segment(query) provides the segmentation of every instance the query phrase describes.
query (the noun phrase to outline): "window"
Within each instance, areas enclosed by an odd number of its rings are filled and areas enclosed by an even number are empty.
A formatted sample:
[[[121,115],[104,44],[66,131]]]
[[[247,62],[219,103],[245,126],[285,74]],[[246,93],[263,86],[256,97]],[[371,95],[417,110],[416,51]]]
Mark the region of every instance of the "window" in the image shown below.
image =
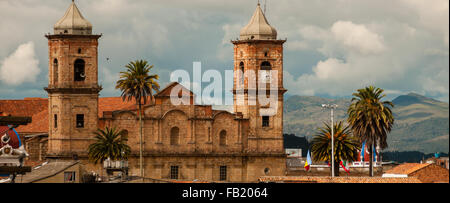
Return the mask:
[[[76,127],[79,128],[84,128],[84,114],[77,114],[76,117]]]
[[[265,168],[264,171],[265,175],[269,175],[270,171],[270,169],[269,168]]]
[[[220,146],[226,146],[226,144],[227,132],[224,130],[223,129],[220,133]]]
[[[226,181],[227,179],[227,166],[220,166],[220,181]]]
[[[270,123],[270,117],[268,116],[263,116],[262,119],[262,126],[265,127],[269,127]]]
[[[54,70],[53,75],[54,73],[54,83],[56,84],[58,81],[58,60],[55,58],[53,62],[53,66]]]
[[[170,145],[178,145],[179,143],[179,129],[178,127],[174,127],[171,129],[170,140]]]
[[[211,127],[208,127],[208,143],[212,142],[211,141]]]
[[[178,179],[179,167],[180,166],[171,166],[170,175],[170,179]]]
[[[261,72],[262,70],[261,78],[262,76],[262,81],[265,81],[265,83],[270,83],[271,77],[271,70],[272,70],[270,62],[266,61],[261,64]]]
[[[244,62],[240,62],[239,68],[240,72],[239,74],[240,74],[239,76],[240,80],[240,84],[243,85],[244,83],[244,77],[245,69]]]
[[[58,119],[57,114],[54,114],[54,128],[57,128],[58,126],[58,122],[57,117]]]
[[[77,59],[75,62],[74,67],[74,80],[77,81],[84,81],[86,76],[85,75],[85,61],[81,59]]]
[[[82,49],[80,47],[78,50],[78,54],[81,54]]]
[[[268,52],[265,52],[264,55],[266,57],[268,57]]]
[[[64,182],[67,183],[75,182],[76,172],[64,172]]]
[[[266,61],[265,61],[263,62],[262,62],[261,66],[261,70],[272,70],[270,62]]]
[[[128,130],[123,130],[121,131],[121,135],[123,138],[127,138],[128,136]]]

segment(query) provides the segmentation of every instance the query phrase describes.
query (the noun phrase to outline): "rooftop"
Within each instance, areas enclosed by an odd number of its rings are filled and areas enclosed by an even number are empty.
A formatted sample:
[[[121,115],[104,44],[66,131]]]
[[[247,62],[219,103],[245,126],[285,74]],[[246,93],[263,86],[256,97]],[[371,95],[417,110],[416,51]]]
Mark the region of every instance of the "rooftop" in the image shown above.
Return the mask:
[[[406,164],[402,164],[391,169],[386,171],[385,174],[401,174],[408,175],[417,171],[430,165],[432,164],[427,163],[423,164],[417,163],[404,163]]]
[[[48,121],[48,98],[26,98],[23,100],[0,100],[0,112],[6,115],[31,117],[33,122],[27,125],[22,125],[15,129],[20,133],[47,133],[49,128]],[[119,110],[135,108],[135,104],[134,100],[130,101],[123,101],[121,97],[105,97],[103,98],[99,98],[98,111],[98,116],[101,117],[103,116],[103,112]]]
[[[421,181],[415,177],[401,178],[393,178],[371,177],[336,177],[332,178],[328,176],[317,177],[305,176],[267,176],[259,178],[259,182],[271,182],[294,183],[421,183]]]
[[[21,175],[17,176],[16,181],[18,183],[30,183],[38,181],[47,178],[51,177],[75,165],[79,163],[79,161],[49,161],[51,162],[46,162],[40,165],[33,168],[32,171],[24,175]]]

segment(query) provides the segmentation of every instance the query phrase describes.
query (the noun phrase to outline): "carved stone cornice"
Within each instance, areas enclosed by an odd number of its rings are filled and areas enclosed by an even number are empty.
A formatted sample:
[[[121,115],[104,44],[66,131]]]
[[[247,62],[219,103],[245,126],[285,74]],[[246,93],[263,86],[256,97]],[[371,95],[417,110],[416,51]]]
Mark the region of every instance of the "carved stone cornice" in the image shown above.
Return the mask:
[[[51,88],[47,87],[43,89],[48,92],[50,94],[56,93],[75,94],[98,94],[102,89],[102,87],[84,88]]]
[[[69,39],[82,38],[93,39],[98,39],[103,36],[101,35],[82,35],[64,34],[57,34],[53,35],[49,34],[50,35],[45,35],[46,38],[50,40],[53,39]]]

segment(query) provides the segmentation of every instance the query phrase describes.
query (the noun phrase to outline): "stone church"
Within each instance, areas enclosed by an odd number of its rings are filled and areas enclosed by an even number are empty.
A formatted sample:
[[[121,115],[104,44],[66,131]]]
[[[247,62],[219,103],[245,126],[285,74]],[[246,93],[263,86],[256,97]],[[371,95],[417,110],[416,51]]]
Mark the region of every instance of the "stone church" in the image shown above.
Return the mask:
[[[283,88],[283,46],[285,40],[277,40],[277,32],[268,22],[259,4],[249,23],[242,29],[238,40],[234,41],[234,71],[277,70],[278,85],[276,90],[278,98],[276,113],[271,116],[260,115],[260,110],[267,107],[260,104],[252,105],[247,102],[241,103],[236,102],[238,89],[236,84],[242,81],[245,85],[242,91],[246,99],[251,98],[250,94],[256,87],[250,87],[248,79],[235,76],[234,101],[234,112],[215,110],[210,106],[190,104],[180,105],[172,105],[170,98],[171,90],[181,84],[171,83],[154,95],[154,102],[143,107],[143,139],[144,177],[159,179],[197,180],[235,182],[255,182],[262,176],[285,176],[286,164],[286,156],[283,145],[283,95],[287,90]],[[92,24],[84,18],[73,1],[65,14],[54,26],[54,33],[45,36],[48,40],[49,68],[49,84],[45,89],[48,93],[48,99],[32,98],[17,100],[0,101],[0,113],[32,117],[33,122],[27,126],[22,126],[17,129],[26,141],[26,147],[32,158],[37,161],[47,159],[80,159],[87,171],[101,172],[102,168],[101,164],[95,165],[87,161],[87,148],[94,141],[92,132],[107,126],[126,130],[129,139],[127,143],[133,150],[129,158],[130,175],[139,175],[139,124],[135,102],[122,101],[121,97],[99,98],[102,88],[98,83],[98,50],[100,35],[94,34]],[[192,102],[195,95],[188,91]]]

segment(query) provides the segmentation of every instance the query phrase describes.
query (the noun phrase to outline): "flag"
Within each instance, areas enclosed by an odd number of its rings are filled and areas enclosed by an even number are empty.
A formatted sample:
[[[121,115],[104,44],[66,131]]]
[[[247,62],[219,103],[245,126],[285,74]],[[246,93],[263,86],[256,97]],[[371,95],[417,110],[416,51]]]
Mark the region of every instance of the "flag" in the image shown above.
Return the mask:
[[[374,159],[373,161],[376,162],[376,157],[377,155],[376,150],[374,146],[375,145],[372,145],[373,151],[374,157],[373,155]]]
[[[347,161],[343,162],[345,161],[341,161],[340,164],[345,171],[349,174],[349,170],[346,168],[347,164]]]
[[[364,154],[365,144],[365,140],[362,145],[361,152],[362,160],[360,161],[364,162],[365,161],[364,158]]]
[[[309,171],[311,163],[312,163],[309,149],[307,155],[307,160],[306,160],[304,168],[307,170],[305,171]]]

